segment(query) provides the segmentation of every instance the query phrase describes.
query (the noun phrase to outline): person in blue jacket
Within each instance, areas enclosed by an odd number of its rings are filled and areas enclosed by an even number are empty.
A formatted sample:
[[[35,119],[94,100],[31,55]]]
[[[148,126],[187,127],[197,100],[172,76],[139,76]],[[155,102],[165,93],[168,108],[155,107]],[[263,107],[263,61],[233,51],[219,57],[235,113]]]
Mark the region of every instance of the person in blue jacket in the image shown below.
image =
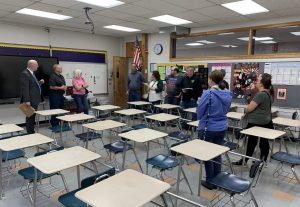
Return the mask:
[[[208,82],[210,89],[205,91],[202,96],[200,100],[199,104],[197,108],[197,116],[200,121],[198,126],[199,134],[199,139],[209,142],[221,145],[223,143],[226,130],[227,130],[227,113],[231,104],[232,96],[231,92],[224,87],[226,87],[223,81],[223,75],[221,71],[216,70],[210,73]],[[221,172],[221,155],[212,160],[216,162],[209,161],[205,162],[206,181],[201,181],[201,184],[205,187],[211,190],[217,188],[209,183],[209,179],[213,178],[216,175]]]

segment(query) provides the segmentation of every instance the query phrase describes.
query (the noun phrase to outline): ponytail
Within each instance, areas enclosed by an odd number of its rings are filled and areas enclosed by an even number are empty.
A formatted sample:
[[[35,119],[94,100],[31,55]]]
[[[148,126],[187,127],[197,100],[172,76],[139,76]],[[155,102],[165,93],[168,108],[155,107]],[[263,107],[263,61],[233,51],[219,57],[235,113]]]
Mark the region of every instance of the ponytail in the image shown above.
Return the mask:
[[[218,85],[218,87],[222,90],[224,90],[226,87],[225,83],[223,82],[225,81],[220,81]]]

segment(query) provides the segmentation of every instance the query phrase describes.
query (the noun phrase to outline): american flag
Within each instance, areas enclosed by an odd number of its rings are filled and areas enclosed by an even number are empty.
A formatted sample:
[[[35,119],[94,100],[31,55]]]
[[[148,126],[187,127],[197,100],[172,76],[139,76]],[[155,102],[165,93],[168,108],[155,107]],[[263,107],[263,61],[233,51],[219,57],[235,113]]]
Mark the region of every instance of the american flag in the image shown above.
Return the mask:
[[[137,36],[136,39],[134,47],[134,58],[133,62],[136,66],[136,69],[139,70],[141,69],[140,57],[141,51],[139,46],[139,42]]]

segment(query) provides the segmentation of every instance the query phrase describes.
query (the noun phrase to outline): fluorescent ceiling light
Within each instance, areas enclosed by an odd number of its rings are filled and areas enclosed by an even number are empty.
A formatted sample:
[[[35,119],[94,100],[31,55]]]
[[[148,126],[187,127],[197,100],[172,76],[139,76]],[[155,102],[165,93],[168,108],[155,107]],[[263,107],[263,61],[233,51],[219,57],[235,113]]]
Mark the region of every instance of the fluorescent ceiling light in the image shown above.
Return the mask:
[[[268,12],[269,10],[260,5],[255,2],[251,0],[242,0],[244,1],[239,1],[228,3],[222,4],[222,6],[238,13],[244,15],[246,15],[258,13]]]
[[[217,35],[227,35],[236,34],[233,32],[229,32],[225,33],[220,33]]]
[[[254,40],[259,41],[266,41],[271,40],[274,38],[270,37],[253,37]],[[245,41],[249,41],[249,37],[240,37],[242,38],[237,38],[237,39]]]
[[[200,46],[204,44],[200,43],[196,42],[197,43],[188,43],[185,45],[192,46]]]
[[[197,42],[205,44],[213,44],[217,42],[215,42],[204,40],[200,40],[198,41]]]
[[[116,30],[128,32],[134,32],[141,31],[141,30],[133,28],[126,27],[115,25],[107,25],[109,26],[104,26],[104,28],[106,28]]]
[[[77,1],[93,5],[106,8],[110,8],[124,4],[124,2],[116,0],[75,0]]]
[[[300,36],[300,31],[296,32],[289,32],[292,34],[298,36]]]
[[[150,19],[163,22],[166,23],[174,25],[179,25],[192,23],[193,22],[183,19],[179,18],[169,15],[161,15],[163,16],[151,17]]]
[[[58,14],[47,12],[31,9],[25,8],[17,11],[16,12],[16,13],[28,15],[40,17],[52,19],[59,20],[64,20],[72,18],[73,17]]]
[[[239,46],[231,45],[221,45],[221,47],[230,48],[235,48]]]
[[[269,44],[273,44],[278,42],[272,41],[263,41],[260,43]]]

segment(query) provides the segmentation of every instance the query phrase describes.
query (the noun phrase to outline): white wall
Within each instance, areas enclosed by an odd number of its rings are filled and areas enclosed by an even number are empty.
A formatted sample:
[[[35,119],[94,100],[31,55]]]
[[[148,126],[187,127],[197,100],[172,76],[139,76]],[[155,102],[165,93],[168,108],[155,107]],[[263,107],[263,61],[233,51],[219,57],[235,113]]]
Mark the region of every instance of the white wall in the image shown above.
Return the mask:
[[[42,28],[38,27],[4,23],[0,23],[1,32],[0,33],[0,43],[6,43],[23,44],[43,46],[49,46],[50,43],[52,47],[61,47],[81,49],[99,50],[103,50],[108,52],[108,69],[109,73],[108,78],[112,74],[113,68],[113,56],[119,56],[122,54],[123,46],[123,42],[121,38],[107,37],[109,36],[94,35],[87,33],[74,32],[65,30],[61,30],[51,29],[49,34]],[[15,107],[4,105],[0,105],[1,121],[4,123],[20,123],[24,122],[24,118],[17,107]],[[101,100],[106,101],[104,102],[112,101],[113,95],[113,85],[111,81],[109,87],[108,93],[109,92],[108,96],[101,96]],[[11,113],[7,113],[7,110],[7,109],[12,110]],[[13,117],[9,115],[14,113]],[[7,117],[3,116],[7,114]]]

